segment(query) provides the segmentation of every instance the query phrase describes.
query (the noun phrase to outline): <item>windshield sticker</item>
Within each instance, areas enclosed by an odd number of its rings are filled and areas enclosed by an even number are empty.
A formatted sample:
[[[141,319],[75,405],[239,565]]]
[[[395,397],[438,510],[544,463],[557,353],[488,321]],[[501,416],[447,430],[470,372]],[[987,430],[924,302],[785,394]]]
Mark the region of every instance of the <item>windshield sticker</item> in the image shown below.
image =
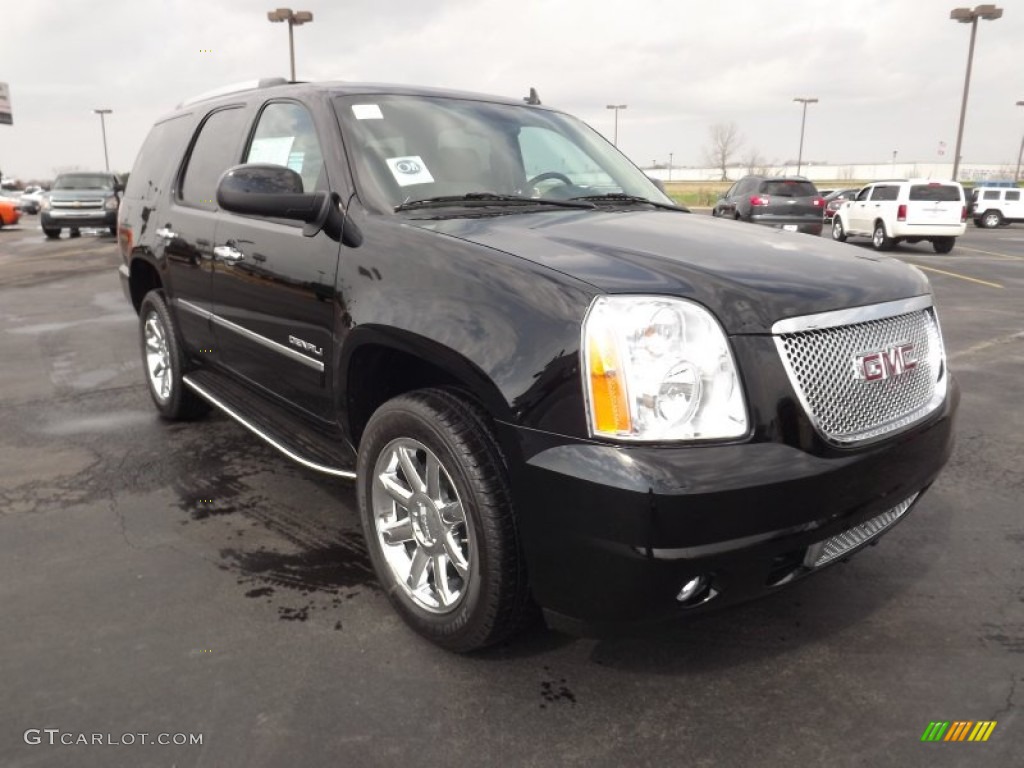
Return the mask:
[[[279,165],[287,167],[292,145],[295,137],[291,136],[258,139],[253,140],[247,159],[248,163],[265,163]]]
[[[386,162],[399,186],[406,186],[435,182],[420,156],[404,156],[406,157],[387,158]]]
[[[362,120],[369,119],[384,119],[379,106],[376,104],[356,104],[351,107],[356,119]]]

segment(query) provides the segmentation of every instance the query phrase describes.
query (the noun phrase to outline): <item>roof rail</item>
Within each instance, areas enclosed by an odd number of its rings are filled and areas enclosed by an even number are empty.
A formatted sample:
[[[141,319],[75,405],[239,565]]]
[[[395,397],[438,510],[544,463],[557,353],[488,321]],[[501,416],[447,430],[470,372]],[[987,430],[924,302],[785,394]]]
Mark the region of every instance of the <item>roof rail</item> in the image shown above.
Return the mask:
[[[235,93],[289,84],[288,79],[281,77],[274,77],[240,82],[207,91],[183,101],[177,105],[178,109],[206,100]]]

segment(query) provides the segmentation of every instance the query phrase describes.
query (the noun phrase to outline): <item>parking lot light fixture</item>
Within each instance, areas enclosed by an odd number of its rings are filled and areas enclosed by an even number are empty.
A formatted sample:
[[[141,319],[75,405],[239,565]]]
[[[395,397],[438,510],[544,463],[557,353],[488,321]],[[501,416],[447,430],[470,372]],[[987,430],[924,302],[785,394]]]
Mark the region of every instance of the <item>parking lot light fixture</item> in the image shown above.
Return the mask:
[[[966,70],[959,121],[954,157],[952,180],[956,180],[958,176],[967,102],[970,82],[978,19],[993,20],[999,19],[1003,13],[1003,9],[991,4],[977,5],[974,9],[964,7],[953,9],[950,13],[950,19],[960,23],[971,24],[971,32]]]
[[[1024,157],[1024,136],[1022,136],[1021,145],[1019,150],[1017,166],[1014,179],[1016,183],[1020,181],[1020,173],[1022,157]],[[1024,107],[1024,100],[1020,101],[1017,101],[1015,105]]]
[[[109,162],[106,136],[105,129],[105,115],[113,113],[111,109],[95,109],[92,111],[100,116],[105,163],[105,170],[109,173]]]
[[[795,97],[793,101],[802,103],[803,107],[798,155],[798,162],[797,175],[800,175],[802,164],[802,152],[804,140],[804,135],[807,109],[807,105],[819,102],[818,98]]]
[[[293,31],[294,27],[313,21],[313,14],[308,11],[300,11],[296,12],[289,8],[279,8],[267,13],[268,20],[275,23],[284,22],[288,22],[289,38],[290,66],[291,81],[296,81]]]
[[[617,147],[618,114],[620,110],[626,109],[628,105],[622,104],[620,105],[607,105],[606,109],[614,110],[614,122],[613,145]]]

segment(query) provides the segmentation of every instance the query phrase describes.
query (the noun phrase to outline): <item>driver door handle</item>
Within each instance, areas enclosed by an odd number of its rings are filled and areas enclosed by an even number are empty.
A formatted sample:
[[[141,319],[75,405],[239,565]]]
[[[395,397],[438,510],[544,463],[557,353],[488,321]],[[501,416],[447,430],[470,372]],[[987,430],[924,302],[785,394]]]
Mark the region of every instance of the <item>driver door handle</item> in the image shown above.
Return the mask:
[[[224,262],[228,264],[233,264],[238,262],[244,260],[245,256],[243,252],[230,245],[224,245],[222,246],[217,246],[213,249],[214,257],[219,258]]]
[[[162,239],[170,240],[174,240],[178,238],[178,234],[169,228],[169,226],[165,226],[156,230],[155,234]]]

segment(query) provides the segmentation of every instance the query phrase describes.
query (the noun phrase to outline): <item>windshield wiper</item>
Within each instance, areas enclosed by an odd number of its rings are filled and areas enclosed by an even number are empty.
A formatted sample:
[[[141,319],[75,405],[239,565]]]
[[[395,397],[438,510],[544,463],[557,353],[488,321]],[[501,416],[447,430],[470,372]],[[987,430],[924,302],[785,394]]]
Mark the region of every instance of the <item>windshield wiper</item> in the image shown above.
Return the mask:
[[[586,208],[591,209],[595,207],[592,202],[557,200],[511,195],[507,195],[485,192],[475,192],[462,195],[439,196],[415,200],[408,200],[394,207],[396,212],[425,207],[435,207],[461,204],[478,205],[508,204],[525,205],[543,205],[570,208]]]
[[[690,212],[688,208],[672,204],[668,204],[650,200],[640,196],[631,195],[624,193],[609,193],[605,194],[590,195],[570,198],[573,201],[598,201],[640,203],[651,205],[660,208],[668,210],[684,212]]]

